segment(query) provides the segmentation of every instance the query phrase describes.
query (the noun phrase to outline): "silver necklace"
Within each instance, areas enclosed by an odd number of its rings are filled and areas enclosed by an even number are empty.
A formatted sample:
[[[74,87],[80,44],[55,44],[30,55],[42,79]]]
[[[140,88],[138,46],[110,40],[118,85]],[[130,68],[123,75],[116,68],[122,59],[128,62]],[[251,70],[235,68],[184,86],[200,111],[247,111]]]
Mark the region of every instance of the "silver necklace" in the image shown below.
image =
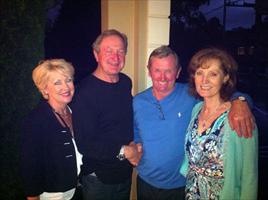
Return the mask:
[[[202,128],[205,128],[207,124],[207,121],[213,116],[218,112],[216,111],[219,111],[221,107],[226,103],[224,102],[220,104],[219,104],[213,112],[209,114],[207,118],[202,117],[203,119],[201,120],[201,124]],[[202,107],[202,110],[204,110],[204,107]],[[203,112],[204,114],[204,111]]]

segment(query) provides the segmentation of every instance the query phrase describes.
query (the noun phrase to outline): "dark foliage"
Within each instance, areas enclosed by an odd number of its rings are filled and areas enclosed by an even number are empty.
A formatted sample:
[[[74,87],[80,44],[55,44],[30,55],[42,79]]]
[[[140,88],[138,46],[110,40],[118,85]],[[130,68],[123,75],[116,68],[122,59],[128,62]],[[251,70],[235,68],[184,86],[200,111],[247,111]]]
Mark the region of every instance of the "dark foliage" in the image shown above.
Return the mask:
[[[44,43],[46,12],[46,8],[53,3],[53,0],[42,1],[38,0],[0,0],[0,86],[0,111],[1,115],[0,126],[1,130],[0,151],[0,178],[1,182],[0,187],[0,199],[11,200],[15,200],[24,199],[21,185],[19,177],[19,149],[20,125],[23,118],[36,104],[39,98],[39,94],[33,85],[31,78],[31,72],[33,68],[44,55]]]

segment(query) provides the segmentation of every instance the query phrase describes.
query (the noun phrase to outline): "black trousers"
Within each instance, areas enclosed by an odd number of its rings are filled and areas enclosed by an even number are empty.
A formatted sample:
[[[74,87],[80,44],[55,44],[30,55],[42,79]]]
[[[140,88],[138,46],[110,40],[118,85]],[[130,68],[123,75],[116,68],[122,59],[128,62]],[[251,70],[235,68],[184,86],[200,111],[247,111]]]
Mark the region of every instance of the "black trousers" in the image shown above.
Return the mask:
[[[83,195],[84,200],[129,200],[130,198],[131,183],[131,179],[129,179],[122,183],[116,184],[105,184],[100,181],[97,176],[87,175],[86,175],[82,177]]]
[[[184,200],[185,198],[185,187],[183,187],[172,189],[163,189],[157,188],[149,184],[144,181],[138,176],[137,177],[137,200]]]
[[[83,200],[82,186],[80,183],[76,188],[75,193],[71,200]]]

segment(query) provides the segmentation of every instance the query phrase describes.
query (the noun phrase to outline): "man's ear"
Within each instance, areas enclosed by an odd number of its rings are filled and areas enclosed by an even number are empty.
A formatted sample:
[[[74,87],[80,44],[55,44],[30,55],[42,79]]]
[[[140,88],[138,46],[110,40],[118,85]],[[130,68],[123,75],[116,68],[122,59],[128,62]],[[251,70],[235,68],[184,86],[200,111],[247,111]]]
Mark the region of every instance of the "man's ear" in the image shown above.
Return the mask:
[[[98,54],[94,49],[93,52],[96,62],[98,62]]]
[[[151,67],[147,66],[148,74],[149,77],[151,77],[150,68]]]

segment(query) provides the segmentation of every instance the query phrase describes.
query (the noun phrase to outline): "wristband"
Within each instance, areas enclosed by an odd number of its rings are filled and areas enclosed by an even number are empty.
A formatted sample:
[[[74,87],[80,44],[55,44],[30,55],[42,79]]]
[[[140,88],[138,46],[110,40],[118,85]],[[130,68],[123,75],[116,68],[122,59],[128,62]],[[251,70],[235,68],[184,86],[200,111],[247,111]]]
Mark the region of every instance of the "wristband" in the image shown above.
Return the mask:
[[[118,153],[117,158],[121,161],[125,160],[124,147],[126,146],[123,145],[120,150],[119,155]]]

